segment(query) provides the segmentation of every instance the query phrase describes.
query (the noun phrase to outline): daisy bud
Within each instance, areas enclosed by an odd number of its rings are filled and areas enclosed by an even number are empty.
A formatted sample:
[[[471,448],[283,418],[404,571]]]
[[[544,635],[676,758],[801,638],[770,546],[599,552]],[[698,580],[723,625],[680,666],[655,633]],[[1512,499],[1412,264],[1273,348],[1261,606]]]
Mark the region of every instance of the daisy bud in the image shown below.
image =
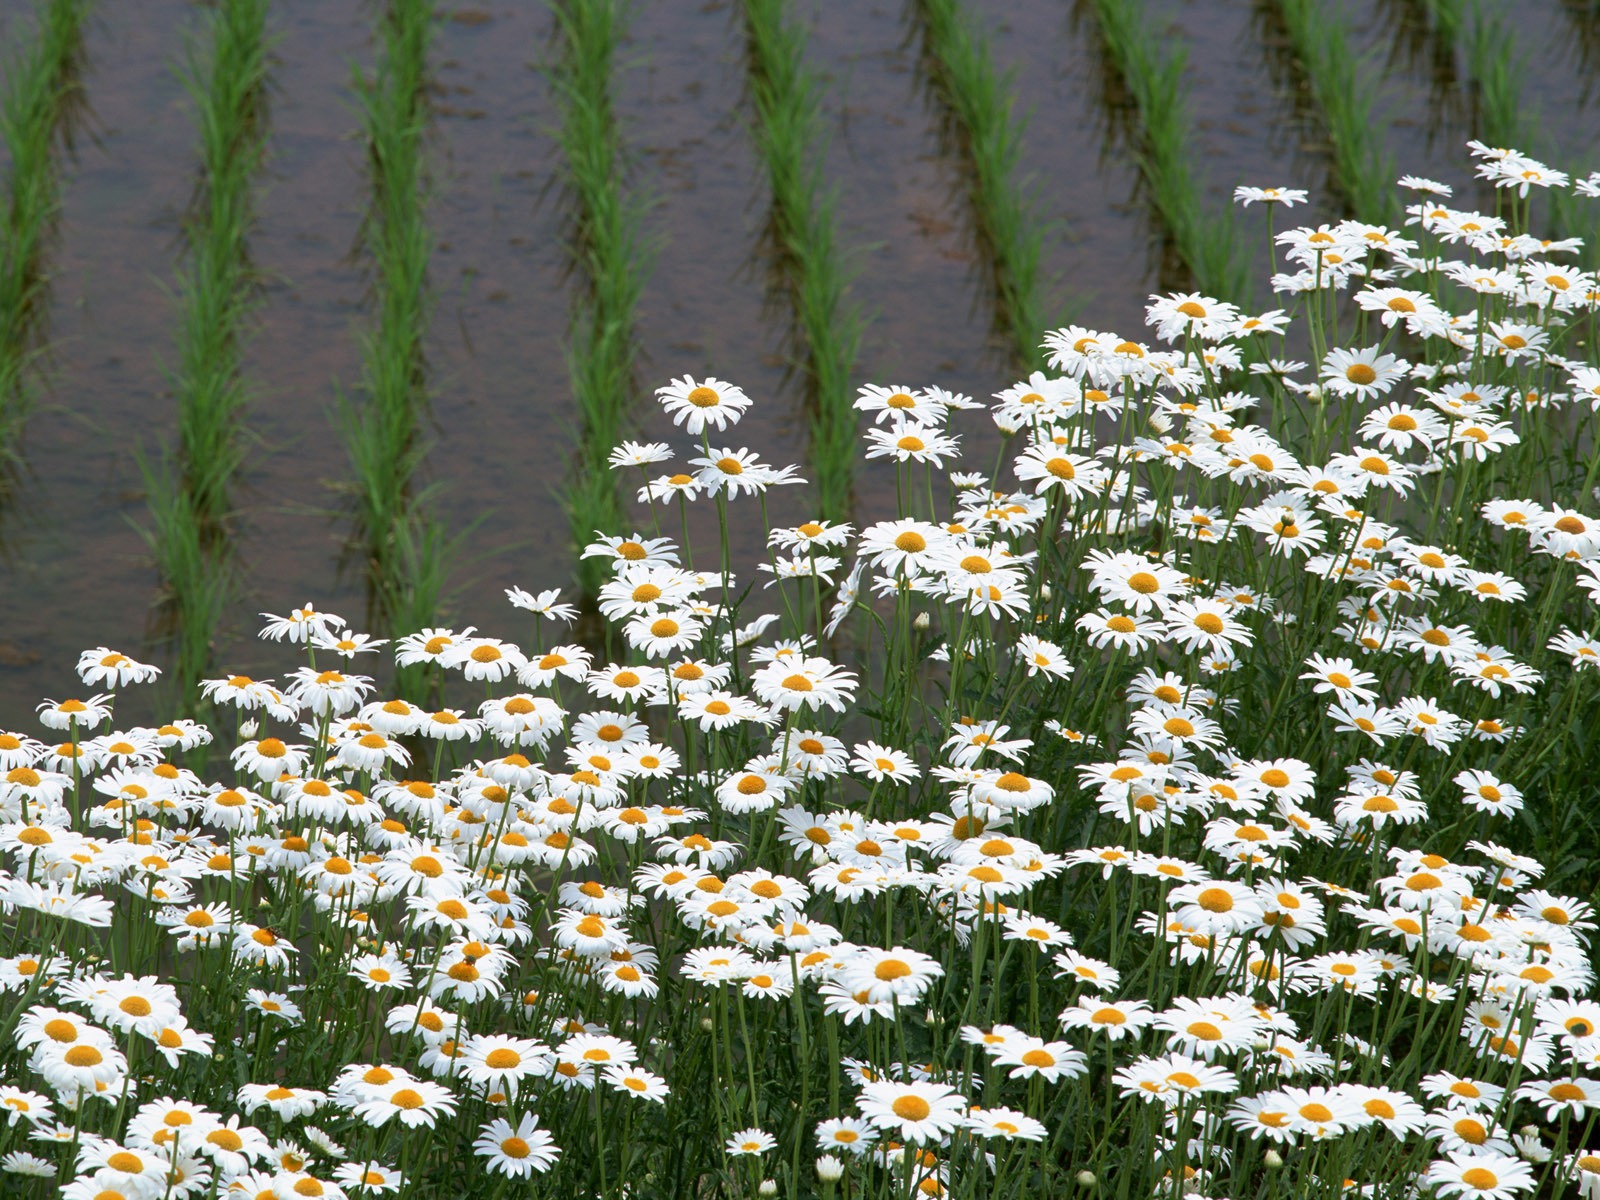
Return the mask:
[[[931,623],[929,615],[924,612],[916,615],[913,621],[913,626],[918,632],[923,632],[929,629]]]
[[[768,1178],[762,1180],[758,1187],[758,1194],[763,1197],[769,1197],[776,1196],[778,1192],[778,1187],[777,1182],[773,1179]]]
[[[239,728],[239,734],[240,738],[245,740],[254,739],[257,735],[259,731],[259,722],[252,718],[244,721]]]
[[[1282,1167],[1284,1161],[1281,1155],[1275,1150],[1269,1149],[1263,1154],[1263,1162],[1266,1167],[1270,1169],[1276,1169]]]
[[[700,1026],[703,1032],[709,1033],[713,1031],[714,1025],[711,1017],[701,1017]]]
[[[1053,593],[1052,589],[1048,583],[1040,585],[1040,595],[1042,600],[1048,601],[1052,599]]]
[[[1086,1169],[1078,1172],[1076,1176],[1076,1181],[1079,1187],[1087,1189],[1096,1185],[1097,1179],[1094,1173]]]
[[[839,1159],[832,1156],[823,1156],[817,1159],[815,1167],[819,1180],[826,1182],[835,1182],[844,1175],[844,1163]]]

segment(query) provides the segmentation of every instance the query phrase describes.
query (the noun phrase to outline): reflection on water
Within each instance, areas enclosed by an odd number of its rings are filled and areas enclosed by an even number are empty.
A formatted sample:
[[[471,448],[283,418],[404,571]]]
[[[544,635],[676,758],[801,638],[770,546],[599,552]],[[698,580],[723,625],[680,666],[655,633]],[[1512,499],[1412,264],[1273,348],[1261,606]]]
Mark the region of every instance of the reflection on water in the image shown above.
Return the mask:
[[[169,282],[194,169],[192,111],[173,72],[194,14],[186,0],[96,6],[84,78],[94,131],[64,174],[61,228],[51,264],[49,391],[25,438],[26,475],[6,527],[13,551],[0,568],[0,727],[32,726],[32,701],[77,690],[70,662],[87,645],[138,647],[157,582],[135,527],[145,505],[131,449],[154,446],[175,411],[166,377],[176,330]],[[500,589],[566,582],[573,559],[558,499],[574,431],[564,354],[568,310],[548,84],[530,65],[549,52],[549,15],[525,0],[478,0],[447,6],[435,46],[431,278],[437,302],[426,351],[434,379],[432,441],[423,472],[447,529],[464,533],[451,618],[515,636],[526,632]],[[357,380],[366,286],[350,255],[366,199],[349,71],[372,60],[371,8],[361,0],[283,0],[272,7],[278,57],[269,157],[251,249],[268,279],[244,370],[254,386],[238,545],[248,602],[219,638],[218,661],[251,672],[274,660],[243,617],[312,600],[355,619],[363,609],[362,581],[334,573],[344,533],[338,490],[349,461],[330,417],[337,389]],[[726,441],[790,462],[804,443],[803,386],[786,375],[786,313],[765,304],[760,240],[768,197],[745,122],[743,47],[736,13],[726,0],[658,0],[635,8],[617,93],[625,140],[659,201],[647,220],[656,260],[639,311],[642,381],[712,373],[740,383],[759,403]],[[912,24],[900,0],[866,0],[846,5],[797,4],[811,28],[809,61],[826,80],[826,178],[839,188],[839,239],[856,270],[852,293],[871,317],[859,361],[860,381],[943,386],[984,398],[1010,381],[955,160],[920,92]],[[1023,165],[1062,236],[1047,242],[1048,311],[1134,334],[1148,292],[1181,285],[1138,192],[1124,99],[1106,79],[1089,22],[1056,0],[1019,0],[1008,5],[969,4],[1026,113]],[[1253,0],[1173,0],[1149,5],[1153,34],[1182,42],[1206,203],[1220,209],[1239,182],[1311,186],[1310,220],[1337,214],[1322,177],[1326,160]],[[1377,82],[1374,110],[1401,169],[1463,183],[1466,122],[1458,60],[1425,29],[1413,0],[1352,0],[1339,10]],[[1549,147],[1590,168],[1596,134],[1582,107],[1594,76],[1595,36],[1575,0],[1514,5],[1516,40]],[[857,519],[877,520],[893,509],[893,475],[877,467],[860,473]],[[960,426],[974,470],[989,468],[999,439],[981,415]],[[650,405],[639,412],[639,432],[688,455],[697,449]],[[733,535],[745,562],[760,543],[760,509],[741,501]],[[691,539],[702,554],[716,545],[715,513],[703,506],[691,515]],[[1266,251],[1254,209],[1239,222],[1259,277]],[[798,520],[809,501],[793,493],[773,498],[774,519]],[[0,0],[0,23],[14,29],[27,0]]]

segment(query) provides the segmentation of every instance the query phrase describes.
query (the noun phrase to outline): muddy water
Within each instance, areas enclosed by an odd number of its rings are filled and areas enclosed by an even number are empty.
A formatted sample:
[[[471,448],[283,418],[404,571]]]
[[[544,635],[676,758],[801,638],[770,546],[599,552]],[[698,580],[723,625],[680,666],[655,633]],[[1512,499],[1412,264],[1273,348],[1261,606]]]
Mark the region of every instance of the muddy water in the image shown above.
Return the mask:
[[[0,727],[31,727],[35,698],[79,690],[69,668],[78,649],[105,642],[163,662],[161,647],[143,644],[158,585],[138,530],[145,512],[135,446],[154,452],[174,413],[163,367],[175,356],[172,286],[195,159],[192,112],[173,71],[196,10],[182,0],[100,5],[89,35],[86,85],[96,135],[66,167],[61,230],[54,256],[47,399],[27,430],[23,486],[0,520]],[[431,134],[434,319],[427,347],[435,416],[425,474],[440,523],[461,536],[449,618],[515,636],[525,628],[503,601],[504,586],[558,586],[570,577],[572,553],[559,497],[574,430],[564,356],[569,305],[549,87],[533,66],[551,54],[549,15],[525,0],[441,5]],[[253,254],[269,278],[246,365],[253,392],[238,544],[246,597],[218,644],[222,663],[268,675],[284,661],[254,639],[248,615],[313,600],[361,622],[364,583],[343,557],[345,454],[332,416],[339,394],[358,384],[366,283],[355,248],[366,191],[349,72],[372,63],[371,5],[358,0],[283,0],[273,6],[278,62]],[[636,7],[617,95],[631,156],[627,180],[650,195],[651,276],[638,313],[643,391],[678,375],[713,373],[743,385],[759,404],[726,440],[781,463],[802,460],[806,426],[801,386],[784,359],[789,313],[769,295],[764,244],[765,182],[745,123],[743,38],[735,4],[654,0]],[[975,258],[960,164],[938,138],[939,115],[919,74],[915,28],[900,0],[796,5],[811,29],[810,62],[826,78],[827,178],[836,186],[839,239],[856,271],[852,295],[869,319],[857,373],[861,381],[940,385],[984,398],[1013,377]],[[1161,286],[1160,243],[1085,13],[1057,0],[973,6],[1029,117],[1024,166],[1052,232],[1044,252],[1051,311],[1102,328],[1137,331],[1146,295]],[[1189,48],[1186,74],[1206,202],[1220,208],[1239,182],[1310,187],[1309,218],[1330,216],[1325,145],[1263,39],[1262,0],[1161,0],[1150,7],[1157,34]],[[1353,0],[1340,8],[1370,71],[1387,144],[1400,168],[1462,183],[1468,107],[1461,82],[1416,32],[1417,5],[1406,0]],[[1573,0],[1542,0],[1514,7],[1529,94],[1551,149],[1585,164],[1595,157],[1592,79],[1600,56]],[[859,516],[873,520],[893,509],[892,474],[868,468],[860,478]],[[976,415],[959,424],[975,470],[991,463],[996,434]],[[736,506],[734,539],[747,563],[761,542],[757,507]],[[693,454],[691,443],[645,402],[639,431]],[[810,504],[803,488],[773,499],[774,520],[799,520]],[[716,542],[714,514],[696,511],[690,536],[703,554]],[[0,0],[6,45],[31,5]],[[1252,209],[1238,225],[1264,263],[1263,224]]]

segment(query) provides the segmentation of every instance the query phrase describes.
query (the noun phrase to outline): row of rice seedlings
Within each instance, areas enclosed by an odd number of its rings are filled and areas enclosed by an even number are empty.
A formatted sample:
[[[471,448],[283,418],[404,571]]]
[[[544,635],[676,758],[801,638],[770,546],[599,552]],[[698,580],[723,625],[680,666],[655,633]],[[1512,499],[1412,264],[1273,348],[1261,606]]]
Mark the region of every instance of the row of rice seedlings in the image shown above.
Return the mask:
[[[1501,12],[1491,9],[1478,0],[1470,0],[1471,21],[1459,22],[1458,35],[1463,37],[1467,72],[1470,80],[1475,134],[1492,146],[1543,154],[1547,149],[1536,113],[1527,105],[1524,85],[1525,61],[1517,54],[1515,32]],[[1559,236],[1586,235],[1590,232],[1565,189],[1545,189],[1550,223]]]
[[[1525,103],[1525,62],[1518,52],[1514,25],[1506,20],[1506,13],[1479,0],[1415,0],[1423,12],[1430,39],[1450,58],[1451,73],[1468,106],[1465,116],[1475,137],[1492,146],[1537,154],[1548,150],[1536,112]],[[1549,221],[1555,232],[1565,236],[1586,234],[1578,213],[1565,189],[1545,189],[1549,210]],[[1455,69],[1458,54],[1462,65]]]
[[[1430,141],[1448,131],[1452,138],[1456,127],[1465,120],[1466,110],[1461,91],[1454,28],[1460,17],[1461,0],[1392,0],[1384,6],[1386,19],[1379,38],[1388,44],[1383,71],[1387,74],[1406,71],[1426,84],[1425,100],[1421,104],[1424,127]]]
[[[944,131],[963,159],[980,258],[992,276],[996,328],[1013,340],[1018,362],[1033,370],[1043,366],[1042,337],[1049,323],[1039,276],[1045,231],[1032,190],[1020,179],[1019,164],[1025,119],[1017,114],[1012,72],[997,72],[986,39],[958,0],[918,0],[913,9],[921,25],[924,72],[945,114]]]
[[[370,624],[387,629],[413,629],[427,624],[438,603],[443,569],[443,546],[414,479],[426,451],[420,429],[429,405],[424,342],[431,311],[427,274],[432,245],[425,214],[426,166],[423,144],[428,122],[427,57],[436,22],[433,0],[390,0],[378,21],[379,61],[372,80],[357,72],[354,78],[367,150],[370,199],[361,235],[370,270],[374,323],[361,339],[363,363],[358,397],[341,397],[339,414],[353,466],[356,542],[365,558]]]
[[[568,369],[581,426],[565,502],[574,544],[587,545],[596,533],[621,534],[627,517],[610,457],[629,427],[636,384],[634,315],[648,268],[648,253],[640,230],[646,201],[625,186],[626,163],[612,92],[617,48],[625,26],[626,6],[621,0],[558,0],[552,5],[561,47],[548,70],[561,112],[558,135],[571,218],[567,244],[575,283]],[[585,595],[593,595],[602,580],[594,560],[579,560],[580,583]]]
[[[14,50],[0,97],[0,134],[9,164],[0,232],[0,448],[0,455],[14,455],[14,436],[25,414],[24,369],[36,342],[47,280],[43,261],[59,208],[57,145],[70,145],[75,117],[82,105],[83,30],[90,0],[43,0],[37,12],[37,31],[32,41]]]
[[[1372,113],[1372,88],[1360,70],[1338,11],[1315,0],[1279,0],[1277,11],[1295,61],[1319,111],[1330,146],[1333,183],[1353,213],[1365,220],[1390,221],[1399,215],[1398,200],[1388,183],[1393,177],[1393,163]]]
[[[837,243],[836,190],[824,184],[825,141],[820,104],[822,84],[805,62],[807,32],[792,14],[787,0],[745,0],[743,7],[750,97],[755,114],[751,130],[767,173],[771,195],[768,230],[777,269],[774,275],[791,308],[795,358],[805,376],[810,417],[810,462],[815,480],[818,511],[827,520],[843,520],[849,513],[856,426],[850,378],[861,343],[863,320],[858,307],[847,298],[848,274]]]
[[[1133,136],[1141,175],[1152,204],[1177,255],[1199,288],[1221,298],[1242,299],[1247,287],[1246,267],[1235,241],[1230,210],[1220,215],[1208,213],[1202,202],[1200,185],[1190,167],[1196,158],[1191,145],[1189,107],[1183,81],[1186,54],[1182,47],[1167,46],[1148,29],[1142,0],[1090,0],[1106,59],[1125,86],[1138,120]]]
[[[161,628],[176,640],[176,679],[187,697],[209,664],[212,639],[234,577],[228,525],[233,511],[231,489],[244,455],[242,413],[248,396],[240,363],[258,282],[247,251],[254,216],[252,179],[264,156],[269,58],[266,32],[267,0],[226,0],[207,14],[208,43],[204,51],[192,45],[183,80],[194,102],[200,141],[200,173],[185,223],[185,262],[175,290],[179,306],[178,361],[170,376],[177,406],[176,439],[155,462],[141,458],[152,521],[147,533],[165,586]]]

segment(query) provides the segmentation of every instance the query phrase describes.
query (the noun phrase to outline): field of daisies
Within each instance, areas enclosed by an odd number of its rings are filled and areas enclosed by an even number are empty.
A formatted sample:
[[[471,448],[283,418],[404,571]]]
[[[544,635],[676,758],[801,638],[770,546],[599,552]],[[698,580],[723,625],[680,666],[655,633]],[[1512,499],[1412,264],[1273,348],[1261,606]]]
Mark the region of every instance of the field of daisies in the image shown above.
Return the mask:
[[[1071,326],[1048,337],[1052,369],[1003,389],[987,407],[1004,445],[997,463],[964,461],[952,419],[984,405],[937,388],[862,388],[864,455],[893,463],[898,516],[866,525],[774,522],[797,472],[734,444],[751,397],[721,379],[674,379],[658,396],[704,453],[668,467],[666,447],[627,444],[615,465],[640,472],[642,528],[584,549],[605,566],[596,636],[580,646],[559,590],[512,590],[504,631],[426,628],[385,645],[308,603],[261,629],[282,651],[277,679],[209,679],[203,709],[148,728],[118,721],[118,698],[158,672],[107,646],[81,655],[78,691],[39,705],[37,729],[0,733],[0,1194],[78,1200],[347,1197],[1465,1197],[1600,1196],[1600,1025],[1592,948],[1600,767],[1597,284],[1575,242],[1536,239],[1546,188],[1600,194],[1523,155],[1473,146],[1495,212],[1461,210],[1441,185],[1408,177],[1405,225],[1291,228],[1274,236],[1278,309],[1254,313],[1200,294],[1152,297],[1142,336]],[[729,561],[732,509],[766,523],[765,559]],[[689,506],[715,509],[721,546],[688,544]],[[1241,189],[1282,224],[1293,190]]]

